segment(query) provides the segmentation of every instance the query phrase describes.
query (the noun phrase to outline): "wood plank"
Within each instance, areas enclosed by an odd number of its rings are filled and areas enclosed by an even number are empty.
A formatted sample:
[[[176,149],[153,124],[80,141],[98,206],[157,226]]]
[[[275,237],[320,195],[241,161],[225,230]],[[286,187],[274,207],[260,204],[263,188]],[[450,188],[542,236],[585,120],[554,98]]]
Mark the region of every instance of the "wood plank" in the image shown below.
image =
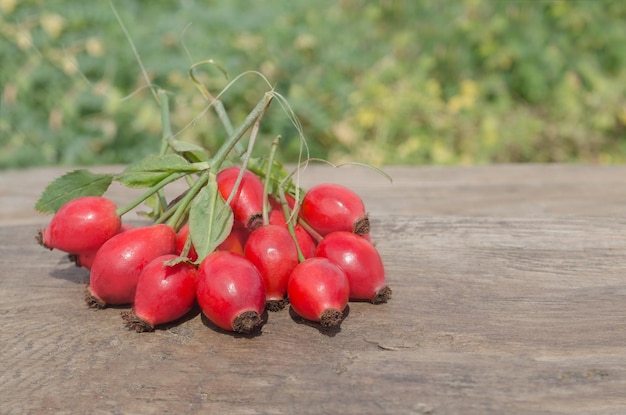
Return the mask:
[[[180,323],[152,333],[137,334],[124,328],[117,308],[93,311],[82,302],[82,290],[89,274],[68,264],[61,253],[43,250],[33,242],[36,225],[0,227],[0,346],[4,369],[0,374],[2,414],[46,413],[239,414],[357,414],[368,413],[397,414],[613,414],[626,412],[626,323],[624,319],[626,219],[601,216],[444,216],[387,214],[373,217],[374,238],[385,262],[394,297],[389,304],[352,303],[340,331],[329,336],[286,311],[270,314],[260,336],[244,337],[221,333],[196,312]]]
[[[370,213],[374,216],[384,216],[388,214],[485,216],[500,217],[542,216],[550,215],[625,216],[626,196],[626,166],[546,165],[528,165],[524,164],[474,167],[389,167],[384,169],[393,179],[392,183],[375,171],[362,167],[345,167],[333,169],[326,166],[311,165],[300,176],[300,184],[306,188],[325,181],[347,185],[362,196]],[[0,174],[0,225],[35,224],[45,223],[49,218],[34,211],[33,206],[38,196],[51,180],[70,170],[67,166],[6,171]],[[141,192],[114,184],[106,195],[121,206]],[[124,166],[100,166],[88,168],[97,172],[120,172]],[[168,189],[168,194],[175,195],[186,188],[181,182]]]

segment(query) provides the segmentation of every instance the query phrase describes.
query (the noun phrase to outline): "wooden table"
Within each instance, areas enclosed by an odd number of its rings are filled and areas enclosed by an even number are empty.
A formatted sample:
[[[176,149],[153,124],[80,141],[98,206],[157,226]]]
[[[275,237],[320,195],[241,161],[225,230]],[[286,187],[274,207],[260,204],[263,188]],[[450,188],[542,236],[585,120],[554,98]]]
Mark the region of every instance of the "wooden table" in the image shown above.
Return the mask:
[[[43,250],[34,241],[35,232],[50,219],[33,211],[31,206],[48,181],[66,171],[57,167],[0,173],[0,405],[2,414],[514,414],[626,414],[626,166],[530,165],[471,167],[388,168],[393,184],[369,169],[316,167],[304,171],[300,183],[306,187],[326,180],[346,184],[362,195],[373,219],[373,237],[384,260],[394,299],[386,305],[352,303],[339,332],[331,336],[297,319],[288,311],[270,314],[260,336],[247,337],[220,333],[197,314],[165,329],[140,334],[124,329],[118,307],[97,311],[87,308],[81,295],[89,273],[69,264],[61,252]],[[134,193],[116,186],[107,194],[118,203],[128,202]],[[92,170],[119,171],[117,166]]]

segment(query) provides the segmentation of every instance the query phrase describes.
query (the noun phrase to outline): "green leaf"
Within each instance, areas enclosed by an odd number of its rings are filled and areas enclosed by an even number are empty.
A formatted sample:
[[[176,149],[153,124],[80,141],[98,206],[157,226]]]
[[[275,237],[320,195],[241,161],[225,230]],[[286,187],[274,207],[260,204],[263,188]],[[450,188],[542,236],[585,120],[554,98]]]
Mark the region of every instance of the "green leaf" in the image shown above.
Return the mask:
[[[201,146],[190,142],[179,140],[174,139],[169,141],[170,147],[175,151],[179,153],[190,152],[205,152],[206,154],[206,150]]]
[[[139,188],[148,188],[156,185],[171,174],[181,172],[195,172],[199,170],[198,167],[191,164],[184,158],[175,154],[168,154],[166,155],[150,155],[139,161],[129,166],[120,174],[115,177],[116,180],[128,187]]]
[[[233,224],[233,213],[230,207],[226,204],[219,191],[215,180],[211,180],[198,194],[192,201],[189,214],[189,225],[191,238],[198,255],[198,262],[205,258],[207,255],[215,250],[219,244],[223,242],[231,231]]]
[[[86,196],[100,196],[105,193],[112,181],[114,176],[110,174],[97,174],[84,169],[77,169],[57,178],[48,185],[38,200],[35,205],[35,209],[43,213],[55,213],[66,203],[76,198]]]
[[[183,155],[185,158],[194,162],[209,161],[209,155],[206,149],[196,144],[185,141],[174,139],[171,140],[169,140],[169,145],[172,150],[179,154]]]

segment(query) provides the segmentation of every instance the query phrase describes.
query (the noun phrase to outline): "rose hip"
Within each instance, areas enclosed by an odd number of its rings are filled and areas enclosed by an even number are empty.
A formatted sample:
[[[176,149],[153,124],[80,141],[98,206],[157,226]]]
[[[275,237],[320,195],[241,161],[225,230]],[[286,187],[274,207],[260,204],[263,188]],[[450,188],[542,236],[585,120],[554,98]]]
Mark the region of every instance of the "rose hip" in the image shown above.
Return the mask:
[[[262,218],[264,194],[264,186],[262,181],[251,171],[245,170],[238,188],[230,203],[234,215],[234,219],[244,225],[245,228],[252,231],[262,225]],[[227,200],[234,189],[241,168],[236,166],[223,169],[218,173],[216,178],[219,191],[223,198]]]
[[[266,294],[266,308],[271,311],[277,311],[284,308],[287,289],[287,283],[292,270],[298,263],[298,254],[294,240],[286,227],[269,224],[261,227],[252,232],[244,248],[244,256],[253,263],[263,278]]]
[[[215,251],[207,256],[199,265],[196,287],[196,295],[198,303],[202,311],[208,319],[221,329],[242,333],[248,333],[259,327],[262,322],[261,316],[265,305],[265,291],[262,276],[253,264],[243,256],[227,251]]]
[[[192,309],[195,302],[195,291],[196,269],[192,264],[181,262],[170,266],[166,264],[169,260],[177,259],[178,255],[168,254],[153,259],[142,271],[138,279],[132,311],[121,312],[127,327],[138,332],[151,331],[158,325],[172,322],[182,317]]]
[[[350,300],[367,300],[375,304],[387,302],[391,296],[391,289],[387,286],[383,262],[376,248],[365,238],[350,232],[334,232],[327,235],[318,245],[316,255],[328,259],[342,268],[348,279],[350,287]]]
[[[162,255],[174,253],[176,235],[172,227],[162,224],[136,228],[118,234],[105,242],[95,255],[90,275],[90,282],[85,300],[92,307],[101,308],[107,305],[122,305],[131,304],[134,299],[137,282],[142,271],[147,264],[155,258]]]
[[[296,223],[294,230],[299,247],[305,259],[315,256],[316,245],[312,236],[300,225]],[[282,211],[276,210],[271,210],[269,213],[269,223],[273,225],[278,225],[287,229],[286,219]]]
[[[306,192],[301,205],[300,216],[318,233],[323,236],[335,231],[347,231],[359,234],[369,233],[370,225],[363,201],[358,195],[351,190],[341,185],[325,183],[313,187]]]
[[[318,322],[324,327],[338,327],[341,323],[343,316],[343,311],[348,303],[350,289],[347,277],[343,270],[326,258],[314,257],[301,262],[293,269],[288,282],[288,297],[294,311],[302,317],[308,320]]]
[[[106,198],[97,196],[87,196],[73,199],[62,206],[56,213],[47,227],[37,237],[38,241],[44,246],[50,249],[58,249],[67,253],[74,254],[91,252],[97,250],[101,245],[120,231],[122,221],[116,212],[117,207],[112,201]]]

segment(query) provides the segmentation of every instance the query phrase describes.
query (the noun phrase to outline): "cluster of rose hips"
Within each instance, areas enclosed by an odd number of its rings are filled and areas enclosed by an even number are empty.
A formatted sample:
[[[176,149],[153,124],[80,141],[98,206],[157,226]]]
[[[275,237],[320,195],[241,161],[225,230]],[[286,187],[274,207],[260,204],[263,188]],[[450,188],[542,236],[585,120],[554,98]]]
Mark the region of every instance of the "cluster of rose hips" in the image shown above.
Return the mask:
[[[123,224],[117,206],[104,196],[83,196],[72,199],[58,209],[48,225],[37,237],[44,247],[65,251],[76,264],[91,270],[85,298],[88,305],[97,308],[127,305],[133,307],[121,313],[127,327],[140,331],[151,331],[156,326],[178,320],[198,304],[204,315],[219,328],[229,331],[247,333],[260,327],[264,310],[279,311],[289,304],[295,313],[324,327],[337,327],[341,324],[348,301],[386,302],[391,296],[380,255],[370,239],[370,225],[363,201],[357,194],[344,186],[324,183],[310,188],[299,200],[286,193],[282,199],[268,194],[261,178],[250,170],[236,166],[223,168],[215,177],[220,195],[232,210],[232,225],[227,236],[215,250],[200,258],[193,244],[193,222],[187,221],[177,228],[163,223],[134,227]]]

